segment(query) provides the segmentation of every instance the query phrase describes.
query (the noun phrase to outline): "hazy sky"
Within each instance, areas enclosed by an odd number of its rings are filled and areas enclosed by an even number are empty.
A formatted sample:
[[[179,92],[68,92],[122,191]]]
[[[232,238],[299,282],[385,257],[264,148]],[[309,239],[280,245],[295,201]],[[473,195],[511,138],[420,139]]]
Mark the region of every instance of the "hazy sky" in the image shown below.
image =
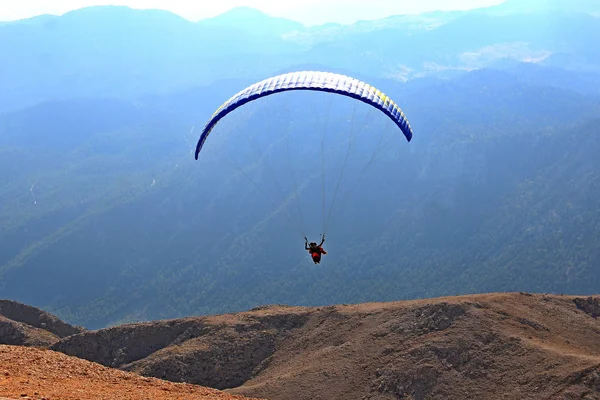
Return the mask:
[[[168,10],[192,21],[214,16],[238,6],[248,6],[259,9],[270,15],[284,17],[296,20],[308,25],[319,24],[327,22],[350,23],[360,19],[374,19],[396,14],[411,13],[434,10],[467,9],[503,3],[503,0],[53,0],[0,0],[0,17],[1,21],[20,19],[42,14],[51,14],[60,15],[68,11],[95,5],[126,5],[133,8],[152,8]]]

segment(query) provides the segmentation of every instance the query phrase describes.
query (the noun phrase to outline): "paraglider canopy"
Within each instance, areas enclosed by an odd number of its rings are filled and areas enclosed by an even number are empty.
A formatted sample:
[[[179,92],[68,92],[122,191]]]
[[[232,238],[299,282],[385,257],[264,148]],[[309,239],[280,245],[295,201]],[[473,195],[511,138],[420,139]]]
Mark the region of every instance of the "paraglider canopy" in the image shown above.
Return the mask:
[[[195,156],[196,160],[208,136],[214,127],[221,119],[234,110],[250,101],[284,91],[295,90],[308,90],[330,92],[354,98],[373,106],[391,118],[403,133],[409,142],[413,135],[411,127],[403,112],[393,100],[378,89],[366,83],[354,78],[336,73],[316,71],[299,71],[275,76],[256,83],[244,89],[233,96],[220,106],[213,114],[203,129],[196,147]]]

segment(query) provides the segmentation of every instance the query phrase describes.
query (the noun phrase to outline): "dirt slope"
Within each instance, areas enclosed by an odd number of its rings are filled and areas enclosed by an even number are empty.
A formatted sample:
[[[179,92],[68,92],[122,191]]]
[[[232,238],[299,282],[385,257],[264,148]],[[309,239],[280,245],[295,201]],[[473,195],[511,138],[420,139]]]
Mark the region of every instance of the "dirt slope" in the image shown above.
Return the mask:
[[[179,399],[227,400],[242,399],[241,397],[194,385],[164,381],[154,378],[147,378],[131,373],[113,369],[53,351],[19,346],[0,345],[0,398],[18,399],[79,400],[105,399],[118,400],[151,399],[156,400]]]
[[[242,313],[127,325],[74,335],[62,340],[52,347],[63,352],[146,375],[218,388],[229,388],[228,392],[272,399],[497,399],[600,399],[600,319],[600,301],[596,298],[509,293],[454,297],[426,300],[308,308],[279,306],[265,307]]]

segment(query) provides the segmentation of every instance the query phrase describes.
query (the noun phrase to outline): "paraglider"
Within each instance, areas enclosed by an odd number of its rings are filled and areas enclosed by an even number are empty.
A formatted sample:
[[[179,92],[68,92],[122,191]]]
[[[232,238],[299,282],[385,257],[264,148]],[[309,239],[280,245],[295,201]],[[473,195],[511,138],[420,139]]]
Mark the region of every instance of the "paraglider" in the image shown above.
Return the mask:
[[[234,95],[222,104],[211,116],[202,130],[195,151],[195,159],[197,160],[206,140],[219,121],[238,108],[252,101],[281,92],[299,90],[327,92],[352,98],[367,104],[382,112],[393,121],[410,143],[413,135],[412,129],[404,113],[394,101],[378,89],[366,83],[351,77],[331,72],[313,71],[297,71],[268,78],[251,85]],[[305,250],[308,250],[315,264],[320,264],[321,254],[328,254],[322,247],[324,240],[324,232],[323,237],[319,245],[312,241],[309,246],[305,235]]]
[[[305,250],[309,250],[308,251],[311,255],[312,259],[315,264],[320,264],[321,256],[322,254],[326,256],[327,253],[323,248],[322,246],[325,240],[325,236],[323,235],[320,243],[318,244],[315,242],[308,243],[308,240],[305,236]]]

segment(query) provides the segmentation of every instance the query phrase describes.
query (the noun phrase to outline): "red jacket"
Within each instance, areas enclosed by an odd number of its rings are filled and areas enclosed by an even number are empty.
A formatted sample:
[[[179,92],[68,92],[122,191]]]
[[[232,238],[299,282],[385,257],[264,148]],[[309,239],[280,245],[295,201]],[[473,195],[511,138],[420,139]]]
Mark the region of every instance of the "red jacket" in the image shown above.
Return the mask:
[[[314,254],[312,253],[323,254],[327,254],[327,252],[321,247],[323,246],[319,246],[314,249],[309,248],[308,251],[309,253]]]

